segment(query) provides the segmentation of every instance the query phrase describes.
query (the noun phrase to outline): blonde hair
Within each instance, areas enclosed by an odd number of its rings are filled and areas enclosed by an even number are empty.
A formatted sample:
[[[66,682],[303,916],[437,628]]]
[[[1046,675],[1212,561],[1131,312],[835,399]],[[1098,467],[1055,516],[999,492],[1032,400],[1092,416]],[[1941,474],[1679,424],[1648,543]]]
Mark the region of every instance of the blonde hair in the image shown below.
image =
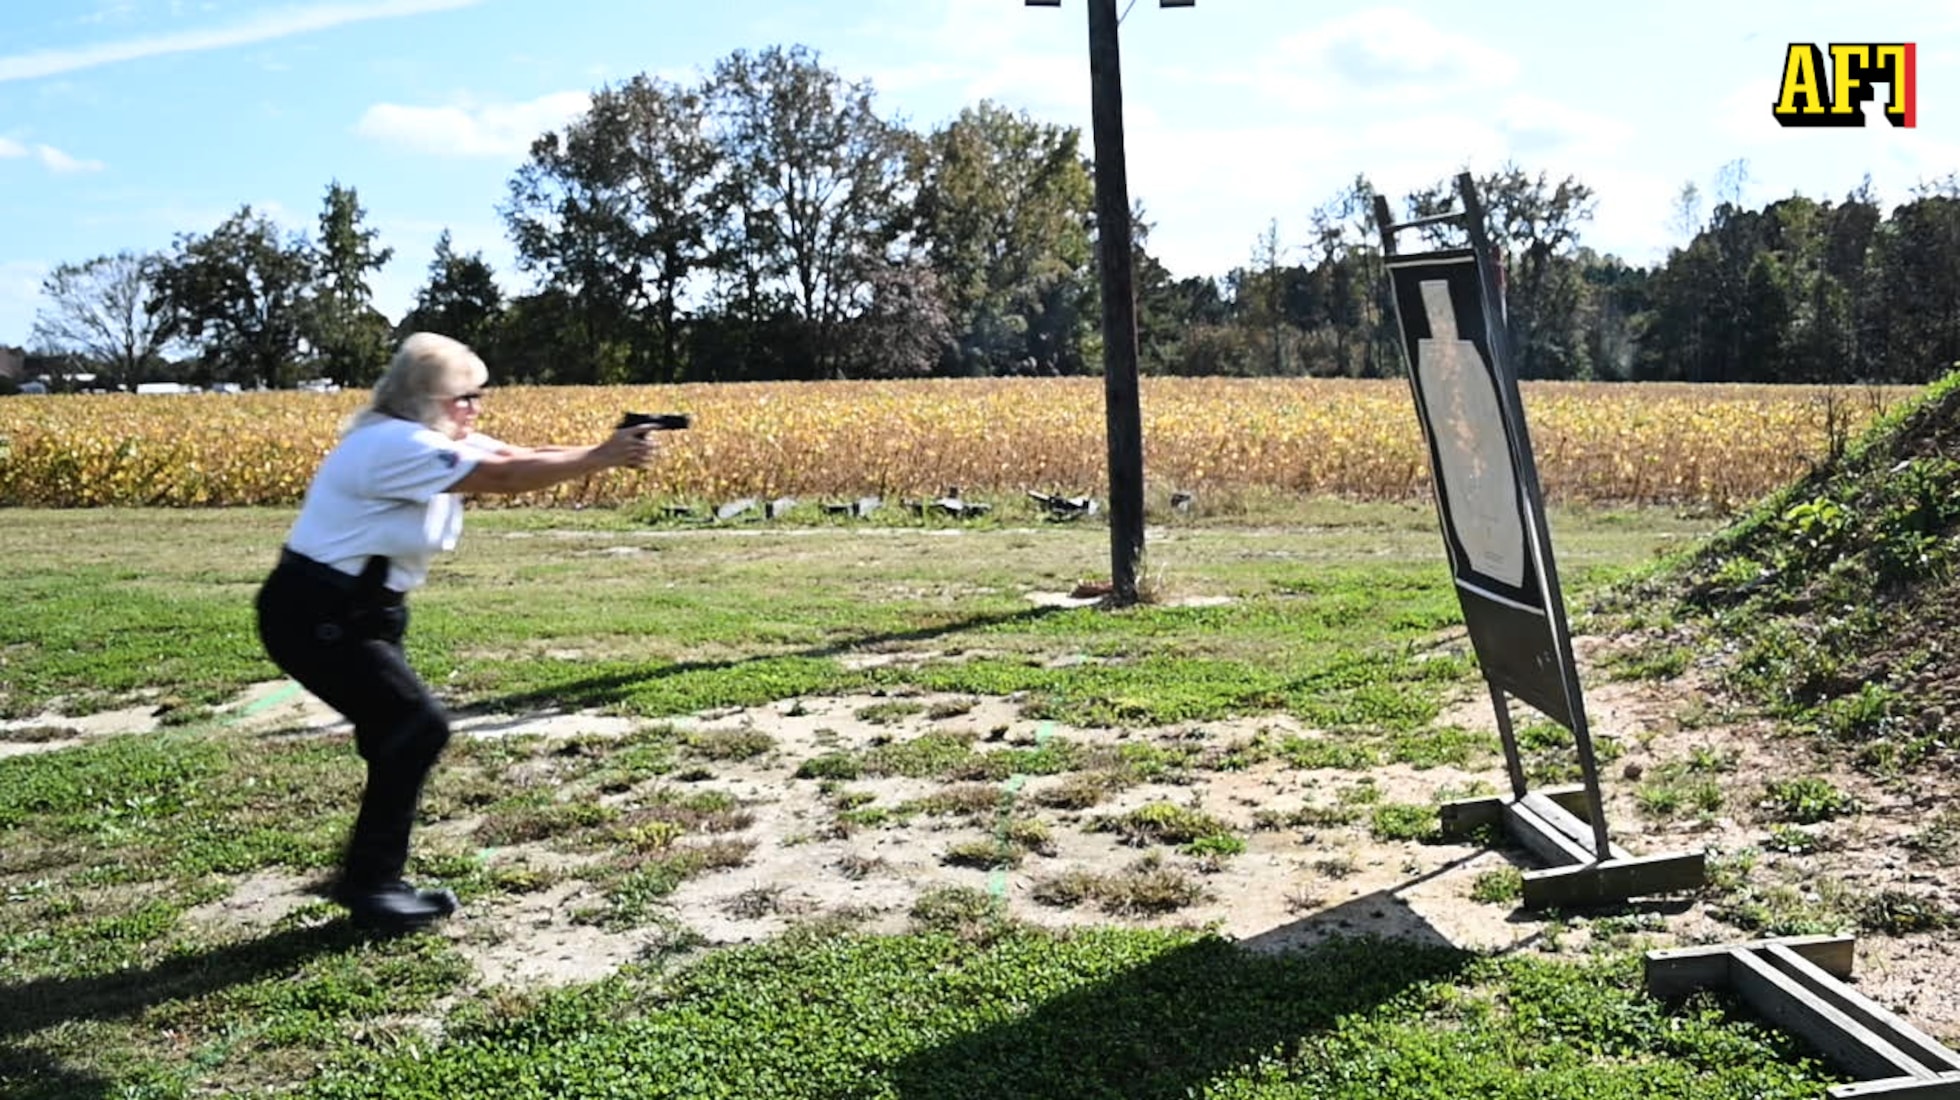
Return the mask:
[[[351,417],[343,427],[343,434],[384,418],[410,420],[447,434],[455,425],[446,399],[483,386],[488,380],[487,366],[466,344],[436,333],[416,332],[403,340],[384,374],[375,384],[369,405]]]

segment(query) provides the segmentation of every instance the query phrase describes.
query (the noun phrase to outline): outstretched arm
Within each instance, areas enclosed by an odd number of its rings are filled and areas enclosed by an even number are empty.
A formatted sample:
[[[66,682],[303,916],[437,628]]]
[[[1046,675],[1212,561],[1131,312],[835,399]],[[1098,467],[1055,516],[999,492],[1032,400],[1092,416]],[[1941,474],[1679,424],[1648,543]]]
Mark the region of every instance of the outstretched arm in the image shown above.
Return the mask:
[[[501,451],[483,454],[471,471],[448,488],[450,492],[510,494],[545,488],[558,483],[616,467],[644,468],[652,459],[658,447],[645,428],[615,431],[607,440],[595,446],[522,448],[506,446]]]
[[[529,447],[513,444],[502,444],[494,453],[512,457],[518,457],[580,449],[580,448],[557,445],[546,445],[535,447]]]

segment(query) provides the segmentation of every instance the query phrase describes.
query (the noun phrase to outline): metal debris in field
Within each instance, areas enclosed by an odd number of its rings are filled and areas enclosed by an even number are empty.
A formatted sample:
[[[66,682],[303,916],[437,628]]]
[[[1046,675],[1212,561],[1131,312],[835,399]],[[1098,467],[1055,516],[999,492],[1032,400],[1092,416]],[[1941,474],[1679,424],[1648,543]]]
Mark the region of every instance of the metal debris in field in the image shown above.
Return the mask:
[[[1095,515],[1100,511],[1100,504],[1094,497],[1086,495],[1071,497],[1046,494],[1029,489],[1028,496],[1044,509],[1053,520],[1072,520]]]
[[[755,498],[743,498],[723,504],[716,509],[715,516],[716,521],[726,521],[742,515],[755,509],[758,503]]]
[[[824,514],[863,518],[876,511],[882,504],[881,498],[874,496],[866,496],[850,502],[826,502],[820,506]]]

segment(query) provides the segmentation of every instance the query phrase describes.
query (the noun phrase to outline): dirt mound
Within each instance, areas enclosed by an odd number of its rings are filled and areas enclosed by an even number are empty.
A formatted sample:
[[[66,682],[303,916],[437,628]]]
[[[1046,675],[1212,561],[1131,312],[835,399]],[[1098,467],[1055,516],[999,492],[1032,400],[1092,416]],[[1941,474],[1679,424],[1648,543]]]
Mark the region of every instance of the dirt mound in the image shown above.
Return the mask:
[[[1881,422],[1861,439],[1715,536],[1686,562],[1643,583],[1638,597],[1650,608],[1670,608],[1663,644],[1685,650],[1775,717],[1851,750],[1860,766],[1884,773],[1960,762],[1946,730],[1960,710],[1960,665],[1949,652],[1960,640],[1960,372]]]

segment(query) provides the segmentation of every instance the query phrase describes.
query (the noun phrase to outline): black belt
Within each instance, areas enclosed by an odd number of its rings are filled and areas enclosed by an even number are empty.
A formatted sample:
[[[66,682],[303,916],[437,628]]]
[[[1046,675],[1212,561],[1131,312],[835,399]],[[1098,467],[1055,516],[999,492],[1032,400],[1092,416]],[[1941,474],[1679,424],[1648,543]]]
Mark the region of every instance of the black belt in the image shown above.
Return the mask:
[[[403,594],[386,587],[385,582],[389,566],[389,559],[379,555],[369,557],[361,573],[353,576],[282,546],[278,567],[296,574],[366,603],[380,605],[391,605],[403,602]]]

